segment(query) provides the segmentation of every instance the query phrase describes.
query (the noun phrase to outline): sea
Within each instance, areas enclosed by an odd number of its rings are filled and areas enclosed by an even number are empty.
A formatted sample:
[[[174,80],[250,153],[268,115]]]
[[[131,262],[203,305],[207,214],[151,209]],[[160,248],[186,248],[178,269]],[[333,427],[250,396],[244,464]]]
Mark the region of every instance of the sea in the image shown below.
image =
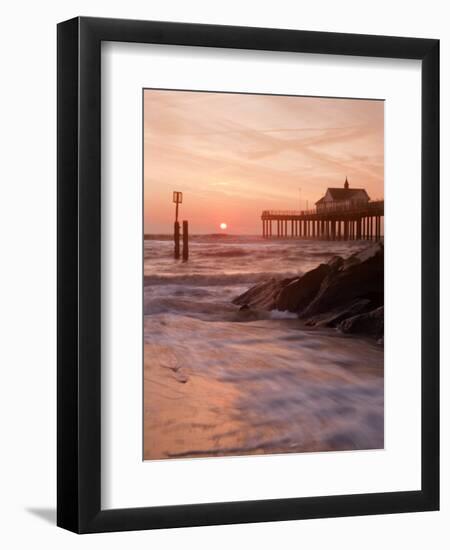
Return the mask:
[[[193,376],[210,378],[221,384],[234,385],[239,395],[230,414],[244,420],[248,435],[235,446],[221,446],[219,438],[210,448],[192,449],[188,444],[184,456],[215,456],[234,454],[356,450],[384,448],[384,404],[383,347],[373,340],[340,334],[336,329],[307,327],[291,312],[242,310],[231,301],[256,283],[271,278],[282,278],[298,276],[337,255],[347,257],[369,245],[364,241],[266,240],[261,237],[215,234],[190,236],[188,261],[175,260],[173,240],[169,235],[146,235],[144,242],[144,343],[166,346],[175,352],[188,381]]]

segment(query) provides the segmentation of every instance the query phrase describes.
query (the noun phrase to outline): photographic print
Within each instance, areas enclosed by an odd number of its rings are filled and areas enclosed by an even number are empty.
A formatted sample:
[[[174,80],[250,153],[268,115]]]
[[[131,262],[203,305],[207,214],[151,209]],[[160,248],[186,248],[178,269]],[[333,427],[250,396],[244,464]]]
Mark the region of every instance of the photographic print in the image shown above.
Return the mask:
[[[144,246],[143,301],[144,358],[143,373],[143,460],[150,460],[380,449],[384,448],[384,101],[375,99],[355,99],[147,89],[143,90]]]

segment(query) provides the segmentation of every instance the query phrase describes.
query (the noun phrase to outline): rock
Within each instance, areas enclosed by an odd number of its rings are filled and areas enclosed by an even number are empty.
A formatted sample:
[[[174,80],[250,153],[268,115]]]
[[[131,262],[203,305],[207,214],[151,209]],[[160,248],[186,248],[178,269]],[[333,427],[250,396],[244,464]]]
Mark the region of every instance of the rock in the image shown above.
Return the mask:
[[[376,243],[346,259],[336,257],[299,277],[284,279],[272,279],[257,284],[233,300],[234,304],[255,309],[287,311],[297,313],[308,325],[337,326],[344,332],[350,333],[367,334],[380,338],[383,334],[384,272],[384,248],[382,243]]]
[[[277,309],[277,300],[279,292],[293,279],[283,279],[283,280],[272,278],[267,281],[264,281],[252,287],[244,293],[232,300],[234,304],[259,309],[268,310]]]
[[[188,380],[189,379],[187,375],[184,373],[180,371],[179,371],[175,373],[175,379],[180,383],[185,384]]]
[[[338,329],[345,333],[370,335],[378,339],[378,340],[383,338],[384,330],[384,307],[380,307],[372,311],[350,317],[344,320],[338,325]]]
[[[344,307],[340,308],[309,318],[306,324],[309,326],[318,326],[335,327],[343,320],[351,316],[352,316],[369,311],[371,307],[371,301],[367,299],[358,300]]]
[[[308,272],[301,277],[293,280],[284,286],[280,291],[275,301],[277,309],[282,311],[287,310],[291,312],[297,312],[307,306],[316,295],[324,279],[330,272],[332,268],[327,264],[321,264],[316,268]]]
[[[381,242],[351,256],[340,264],[335,264],[323,281],[318,292],[305,308],[299,311],[301,317],[306,318],[338,308],[346,307],[355,300],[370,300],[372,308],[378,307],[384,304],[384,250]]]

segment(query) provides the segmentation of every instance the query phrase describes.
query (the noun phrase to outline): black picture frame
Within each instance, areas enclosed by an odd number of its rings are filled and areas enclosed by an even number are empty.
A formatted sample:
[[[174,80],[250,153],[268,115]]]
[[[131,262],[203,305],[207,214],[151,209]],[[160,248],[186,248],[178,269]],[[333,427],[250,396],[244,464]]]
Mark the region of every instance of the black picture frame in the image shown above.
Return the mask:
[[[439,40],[257,28],[77,17],[59,24],[57,29],[58,51],[58,121],[57,132],[58,154],[58,234],[57,393],[57,525],[78,533],[85,533],[285,520],[437,510],[439,506]],[[100,131],[101,124],[100,53],[102,41],[145,43],[390,58],[418,59],[422,61],[422,209],[421,384],[421,490],[413,491],[232,502],[105,510],[101,510],[101,374],[100,361],[101,347],[100,170],[101,164]]]

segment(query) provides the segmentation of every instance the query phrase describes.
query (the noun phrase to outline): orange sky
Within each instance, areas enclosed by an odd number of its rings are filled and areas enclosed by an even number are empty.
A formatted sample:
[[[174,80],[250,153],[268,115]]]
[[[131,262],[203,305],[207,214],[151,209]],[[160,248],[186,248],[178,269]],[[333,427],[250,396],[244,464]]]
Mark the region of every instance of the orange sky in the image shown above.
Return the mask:
[[[383,198],[384,146],[384,102],[380,101],[216,93],[145,90],[144,96],[144,233],[169,233],[173,230],[174,212],[172,190],[183,191],[183,203],[180,207],[180,218],[189,220],[191,234],[220,232],[219,223],[227,222],[227,232],[237,234],[259,234],[261,230],[260,214],[263,209],[293,209],[306,208],[306,200],[311,209],[328,187],[341,187],[347,175],[351,187],[364,187],[372,199]]]

